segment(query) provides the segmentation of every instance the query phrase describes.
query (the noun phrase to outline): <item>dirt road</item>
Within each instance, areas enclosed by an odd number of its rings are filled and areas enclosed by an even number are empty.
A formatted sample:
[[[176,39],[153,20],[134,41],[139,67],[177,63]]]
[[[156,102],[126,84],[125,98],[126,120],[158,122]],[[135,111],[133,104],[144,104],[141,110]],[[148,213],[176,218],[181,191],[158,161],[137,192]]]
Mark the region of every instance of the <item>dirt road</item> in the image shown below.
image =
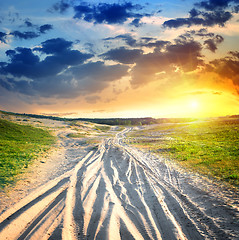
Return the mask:
[[[238,203],[235,196],[230,198],[230,192],[223,193],[217,186],[203,180],[199,177],[180,171],[167,161],[132,148],[121,142],[125,133],[131,129],[127,128],[120,133],[116,133],[115,137],[103,140],[98,149],[89,152],[83,157],[76,158],[77,164],[71,169],[41,186],[10,208],[3,212],[0,216],[0,239],[63,239],[67,240],[74,239],[113,239],[163,239],[167,240],[180,239],[196,240],[201,239],[238,239],[239,231]]]

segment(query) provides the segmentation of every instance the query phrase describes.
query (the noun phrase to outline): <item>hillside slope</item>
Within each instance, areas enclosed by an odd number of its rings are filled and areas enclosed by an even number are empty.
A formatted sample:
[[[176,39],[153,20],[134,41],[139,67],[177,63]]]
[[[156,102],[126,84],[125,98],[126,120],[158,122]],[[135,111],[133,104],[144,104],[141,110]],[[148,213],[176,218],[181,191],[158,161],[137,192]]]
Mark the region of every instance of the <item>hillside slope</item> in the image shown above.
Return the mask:
[[[35,158],[39,153],[47,150],[50,145],[54,143],[54,138],[48,131],[28,125],[22,125],[11,122],[7,120],[0,119],[0,186],[1,188],[10,183],[14,181],[14,177],[19,173],[21,173],[24,168],[26,168],[33,158]]]

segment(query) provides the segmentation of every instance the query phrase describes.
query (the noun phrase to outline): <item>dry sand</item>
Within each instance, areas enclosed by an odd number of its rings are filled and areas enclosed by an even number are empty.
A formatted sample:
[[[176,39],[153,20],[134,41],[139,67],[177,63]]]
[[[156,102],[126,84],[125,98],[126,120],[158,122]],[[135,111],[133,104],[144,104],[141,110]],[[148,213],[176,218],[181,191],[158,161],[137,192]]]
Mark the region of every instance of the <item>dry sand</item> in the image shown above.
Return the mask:
[[[63,239],[67,240],[74,239],[123,239],[127,240],[134,239],[163,239],[167,240],[180,239],[194,240],[199,239],[238,239],[239,233],[239,223],[238,192],[224,188],[199,176],[183,171],[167,160],[132,148],[123,143],[124,135],[131,128],[127,128],[121,132],[115,131],[114,137],[104,138],[98,149],[91,150],[81,146],[80,139],[74,139],[66,137],[71,130],[66,124],[63,128],[58,128],[56,133],[59,137],[59,148],[51,153],[44,161],[40,160],[31,166],[28,171],[17,184],[0,195],[1,210],[0,221],[0,239]]]

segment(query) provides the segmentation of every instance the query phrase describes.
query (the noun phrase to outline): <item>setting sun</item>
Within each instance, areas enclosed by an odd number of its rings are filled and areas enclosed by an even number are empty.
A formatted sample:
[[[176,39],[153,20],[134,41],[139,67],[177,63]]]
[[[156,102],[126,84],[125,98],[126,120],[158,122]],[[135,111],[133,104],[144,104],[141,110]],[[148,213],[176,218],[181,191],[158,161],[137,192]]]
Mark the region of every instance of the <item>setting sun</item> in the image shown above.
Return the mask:
[[[194,100],[195,101],[191,101],[189,105],[191,109],[195,110],[198,109],[199,105],[198,101]]]

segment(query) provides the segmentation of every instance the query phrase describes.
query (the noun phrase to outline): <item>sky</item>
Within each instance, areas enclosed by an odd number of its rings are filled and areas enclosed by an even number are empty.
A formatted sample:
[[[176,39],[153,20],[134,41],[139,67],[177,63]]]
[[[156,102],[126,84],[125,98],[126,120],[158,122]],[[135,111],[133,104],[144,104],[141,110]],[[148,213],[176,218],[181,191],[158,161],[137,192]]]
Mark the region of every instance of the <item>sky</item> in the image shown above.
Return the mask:
[[[135,117],[212,117],[239,114],[239,0],[147,0],[128,1],[90,0],[86,1],[74,0],[43,0],[39,1],[25,0],[0,0],[0,109],[13,112],[53,115],[63,117],[88,117],[92,118]]]

